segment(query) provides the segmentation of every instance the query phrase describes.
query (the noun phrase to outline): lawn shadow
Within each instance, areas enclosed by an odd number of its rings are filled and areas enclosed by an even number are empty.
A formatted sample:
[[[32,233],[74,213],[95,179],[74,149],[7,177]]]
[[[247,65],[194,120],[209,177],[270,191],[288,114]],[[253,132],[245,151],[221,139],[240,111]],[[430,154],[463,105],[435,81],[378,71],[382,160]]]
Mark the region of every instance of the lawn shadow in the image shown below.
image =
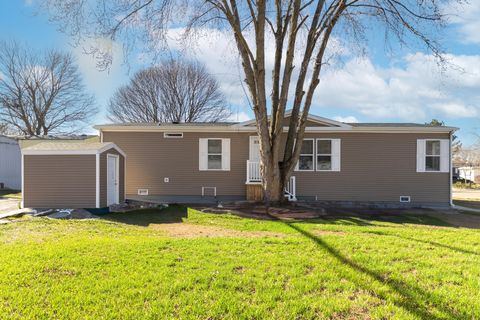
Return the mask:
[[[345,213],[339,214],[332,214],[328,213],[326,215],[316,219],[293,219],[298,222],[321,224],[348,225],[357,226],[380,226],[374,222],[384,222],[401,225],[407,224],[422,225],[434,226],[455,227],[450,224],[438,218],[427,215],[420,215],[400,213],[396,213],[388,212],[390,213],[379,212],[378,214],[366,213],[365,214],[359,213],[353,213],[349,214]]]
[[[427,301],[438,301],[438,296],[428,292],[417,286],[410,285],[402,281],[386,277],[348,258],[337,249],[323,240],[318,236],[314,235],[287,221],[281,221],[285,224],[302,235],[311,240],[319,247],[327,252],[344,265],[362,274],[366,275],[372,279],[385,285],[400,295],[402,299],[397,299],[393,298],[393,303],[398,306],[422,319],[442,319],[446,316],[454,319],[461,318],[462,315],[457,314],[455,311],[447,307],[443,303],[433,306],[429,306]],[[392,298],[390,298],[375,292],[377,296],[386,301]],[[431,309],[435,309],[443,314],[443,316],[438,316],[433,313]],[[417,301],[427,302],[425,305],[418,303]],[[362,285],[360,282],[356,284]]]
[[[166,208],[152,208],[142,209],[118,213],[110,213],[101,216],[101,219],[127,224],[146,227],[152,224],[182,223],[188,216],[188,211],[187,207],[179,206],[171,206]]]

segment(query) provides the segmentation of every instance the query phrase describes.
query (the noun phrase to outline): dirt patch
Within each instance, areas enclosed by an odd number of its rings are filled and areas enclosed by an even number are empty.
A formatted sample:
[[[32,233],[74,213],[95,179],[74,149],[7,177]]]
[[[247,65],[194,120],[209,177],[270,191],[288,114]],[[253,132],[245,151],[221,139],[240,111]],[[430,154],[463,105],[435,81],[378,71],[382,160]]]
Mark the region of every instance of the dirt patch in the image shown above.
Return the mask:
[[[169,236],[173,237],[182,238],[199,238],[204,237],[208,238],[212,237],[238,237],[242,238],[263,237],[284,237],[285,234],[266,231],[242,231],[211,226],[195,225],[191,224],[179,223],[172,223],[168,224],[155,225],[155,227],[161,230],[166,232]]]
[[[321,217],[325,215],[323,208],[308,208],[297,206],[287,205],[280,207],[277,206],[268,208],[268,214],[265,206],[261,204],[254,204],[249,203],[245,204],[232,204],[226,205],[222,208],[210,207],[195,207],[196,210],[211,213],[216,213],[220,214],[225,213],[229,213],[243,217],[265,220],[273,220],[284,219],[288,220],[295,219],[312,219]]]

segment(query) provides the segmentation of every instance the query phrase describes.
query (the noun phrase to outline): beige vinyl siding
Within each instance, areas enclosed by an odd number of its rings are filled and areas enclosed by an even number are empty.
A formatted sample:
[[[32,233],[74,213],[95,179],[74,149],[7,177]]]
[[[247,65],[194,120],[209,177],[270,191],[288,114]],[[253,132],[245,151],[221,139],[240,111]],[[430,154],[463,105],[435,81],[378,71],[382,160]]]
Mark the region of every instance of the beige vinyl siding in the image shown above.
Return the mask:
[[[49,208],[94,208],[96,200],[96,164],[95,155],[24,155],[24,207]]]
[[[416,173],[416,153],[417,139],[449,139],[449,134],[395,133],[351,133],[307,133],[305,138],[324,138],[341,139],[341,165],[340,172],[311,171],[307,172],[292,172],[296,178],[297,196],[315,198],[319,200],[342,201],[380,201],[399,202],[399,196],[411,196],[412,202],[448,203],[450,195],[449,173]],[[249,136],[253,133],[197,133],[185,132],[183,139],[165,139],[162,132],[103,132],[103,142],[115,142],[127,155],[126,194],[137,194],[137,189],[144,188],[149,189],[149,195],[201,195],[201,186],[217,187],[217,195],[245,196],[246,162],[249,156]],[[231,171],[199,171],[199,138],[231,138]],[[166,177],[171,181],[168,183],[163,182]]]
[[[125,173],[125,159],[116,149],[112,148],[105,151],[100,154],[100,207],[107,207],[107,155],[110,154],[119,155],[119,178],[118,176],[119,184],[119,199],[121,204],[125,199],[125,185],[124,181]]]
[[[449,173],[428,172],[416,173],[416,157],[417,139],[449,139],[448,134],[422,134],[400,133],[391,134],[381,133],[340,133],[336,134],[306,134],[306,138],[341,138],[341,172],[294,172],[297,183],[297,195],[315,197],[320,200],[357,201],[389,201],[398,202],[400,196],[411,196],[411,202],[439,202],[448,203],[450,195]]]
[[[149,195],[201,195],[202,186],[217,188],[217,195],[245,196],[246,166],[249,149],[249,133],[198,133],[184,132],[184,137],[176,139],[163,138],[163,132],[103,132],[103,142],[113,142],[127,154],[126,179],[126,194],[137,194],[137,189],[149,189]],[[225,138],[230,139],[230,171],[199,171],[199,138]],[[169,182],[165,183],[163,178],[169,178]]]

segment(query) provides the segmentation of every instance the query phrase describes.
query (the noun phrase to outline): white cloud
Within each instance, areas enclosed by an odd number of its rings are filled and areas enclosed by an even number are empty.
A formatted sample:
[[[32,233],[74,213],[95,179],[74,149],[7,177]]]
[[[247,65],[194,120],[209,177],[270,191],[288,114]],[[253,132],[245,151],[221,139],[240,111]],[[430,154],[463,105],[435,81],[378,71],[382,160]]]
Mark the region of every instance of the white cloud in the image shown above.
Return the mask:
[[[465,105],[460,102],[458,103],[453,102],[451,103],[437,104],[432,106],[432,108],[438,110],[450,118],[460,118],[477,117],[479,114],[479,109],[474,107]]]
[[[465,1],[460,4],[454,1],[452,1],[444,7],[444,12],[450,16],[449,21],[458,28],[459,31],[463,38],[462,40],[467,43],[473,43],[480,44],[480,18],[479,20],[480,12],[480,1],[476,0],[472,0],[470,1]]]
[[[357,123],[359,122],[357,118],[353,116],[337,116],[333,117],[333,120],[346,123]]]
[[[480,55],[449,55],[450,62],[460,68],[448,67],[444,70],[439,67],[432,56],[419,53],[408,55],[399,60],[397,65],[381,68],[367,58],[359,58],[348,56],[348,52],[338,44],[340,54],[346,62],[339,67],[334,64],[324,69],[320,84],[315,95],[311,110],[315,113],[321,115],[329,108],[337,110],[342,115],[353,111],[361,114],[372,121],[393,121],[424,122],[434,117],[442,119],[451,119],[471,117],[480,115]],[[244,79],[238,55],[235,50],[235,45],[228,35],[218,30],[207,30],[204,35],[196,37],[193,51],[183,51],[189,57],[194,57],[205,64],[212,74],[216,76],[230,104],[240,107],[239,111],[248,114],[249,106],[246,96],[246,85],[242,85]],[[271,72],[274,52],[271,41],[266,41],[267,93],[270,94]],[[175,29],[170,32],[169,46],[181,52],[183,48],[178,40],[183,30]],[[296,60],[295,69],[298,73],[299,60]],[[291,85],[292,91],[295,85]]]
[[[394,67],[383,69],[373,65],[369,59],[356,59],[348,61],[343,69],[325,73],[316,93],[314,104],[317,109],[331,107],[342,108],[357,111],[371,118],[391,118],[410,121],[423,121],[433,117],[446,118],[463,118],[477,116],[480,112],[480,93],[478,89],[480,82],[480,56],[448,56],[452,63],[466,71],[461,71],[457,68],[447,68],[443,72],[431,56],[420,54],[406,56],[404,68]]]

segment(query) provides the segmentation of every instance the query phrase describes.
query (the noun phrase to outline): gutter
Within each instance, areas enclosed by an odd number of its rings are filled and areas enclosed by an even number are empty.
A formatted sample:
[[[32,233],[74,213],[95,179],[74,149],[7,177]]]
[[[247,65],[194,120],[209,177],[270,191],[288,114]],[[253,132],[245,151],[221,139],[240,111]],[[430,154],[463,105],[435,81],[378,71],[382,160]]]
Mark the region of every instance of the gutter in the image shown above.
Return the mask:
[[[95,126],[93,127],[101,132],[222,132],[226,133],[231,132],[257,132],[256,127],[215,126],[206,126],[204,127],[192,126],[120,126]],[[305,133],[378,133],[451,133],[458,130],[458,128],[450,127],[352,127],[348,128],[342,127],[305,127]],[[288,132],[288,127],[284,127],[283,132]]]

